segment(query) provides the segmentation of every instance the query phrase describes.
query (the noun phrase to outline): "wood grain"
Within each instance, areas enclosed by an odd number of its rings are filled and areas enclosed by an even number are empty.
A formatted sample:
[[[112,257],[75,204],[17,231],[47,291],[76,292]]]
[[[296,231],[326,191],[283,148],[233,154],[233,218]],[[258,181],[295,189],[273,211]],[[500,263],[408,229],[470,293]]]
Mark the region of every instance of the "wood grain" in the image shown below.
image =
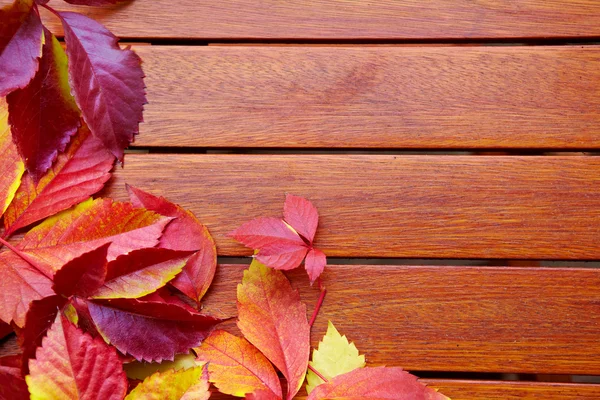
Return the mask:
[[[137,146],[364,148],[553,148],[561,149],[600,148],[600,47],[404,47],[189,47],[147,46],[136,49],[144,61],[149,103],[146,107],[141,132],[135,141]]]
[[[427,267],[364,265],[328,265],[323,276],[323,284],[329,290],[312,331],[312,347],[316,346],[325,333],[328,319],[332,321],[341,333],[346,334],[366,357],[368,365],[400,366],[408,370],[581,374],[600,374],[600,344],[597,339],[600,332],[600,315],[597,311],[600,303],[600,271],[589,269],[538,269],[507,267]],[[236,286],[241,280],[245,265],[221,265],[204,305],[205,312],[222,316],[236,316]],[[307,304],[309,317],[319,294],[318,289],[309,287],[306,272],[298,269],[288,274],[294,287],[299,288],[301,297]]]
[[[119,168],[104,194],[126,200],[125,182],[169,199],[191,210],[208,226],[216,241],[219,254],[226,256],[250,255],[251,251],[236,243],[226,235],[245,222],[259,216],[281,216],[286,192],[311,198],[322,216],[315,243],[329,256],[345,257],[469,258],[540,259],[600,259],[600,157],[428,156],[318,155],[214,155],[128,154],[125,159],[125,168]]]
[[[439,39],[595,37],[600,36],[600,3],[594,0],[527,0],[513,1],[491,0],[382,0],[367,3],[355,0],[303,0],[250,2],[245,0],[180,0],[175,4],[169,0],[134,0],[110,7],[96,8],[69,6],[65,4],[56,4],[57,9],[81,11],[100,21],[119,36],[126,38],[189,38],[207,40],[232,39],[321,39],[325,40],[344,39],[349,40],[372,39]]]

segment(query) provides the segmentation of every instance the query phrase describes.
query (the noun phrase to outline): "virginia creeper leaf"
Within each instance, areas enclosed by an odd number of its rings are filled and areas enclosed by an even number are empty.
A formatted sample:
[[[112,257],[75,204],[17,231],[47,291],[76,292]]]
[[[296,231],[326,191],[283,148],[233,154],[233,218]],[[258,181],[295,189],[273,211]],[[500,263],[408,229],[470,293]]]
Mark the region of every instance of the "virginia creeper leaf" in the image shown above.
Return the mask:
[[[147,210],[134,208],[130,203],[113,202],[110,198],[84,201],[71,209],[64,211],[49,218],[26,234],[17,247],[43,265],[51,271],[56,271],[69,261],[106,243],[111,242],[108,253],[108,260],[111,261],[119,255],[141,248],[152,247],[157,244],[163,229],[170,219]]]
[[[397,367],[368,367],[366,368],[359,368],[345,374],[337,376],[330,381],[318,386],[310,393],[308,400],[331,400],[342,399],[346,400],[373,399],[382,400],[386,399],[395,400],[400,399],[423,400],[450,400],[447,397],[419,382],[417,377],[408,373]]]
[[[194,354],[181,354],[175,356],[174,361],[164,361],[160,363],[151,363],[135,361],[128,363],[123,366],[128,378],[130,379],[143,380],[157,372],[166,372],[170,370],[177,371],[183,369],[188,369],[204,365],[204,363],[198,363]]]
[[[0,319],[6,322],[13,321],[19,328],[24,325],[27,311],[31,302],[54,294],[52,287],[52,281],[45,275],[25,261],[17,255],[10,251],[0,252],[0,299]]]
[[[141,60],[132,50],[119,48],[117,43],[118,39],[103,26],[92,19],[74,12],[59,12],[63,26],[69,59],[69,74],[71,87],[84,119],[93,134],[100,139],[108,150],[122,161],[124,148],[128,146],[138,132],[142,118],[143,106],[146,102]]]
[[[206,338],[221,320],[210,316],[197,313],[176,305],[154,301],[144,301],[137,299],[116,299],[114,300],[97,300],[88,302],[89,312],[98,330],[105,339],[120,351],[131,355],[140,361],[152,361],[173,360],[175,354],[186,353]]]
[[[36,351],[36,359],[29,362],[30,374],[26,378],[32,400],[43,399],[108,399],[121,400],[125,396],[127,388],[127,380],[120,361],[115,351],[99,338],[93,338],[69,322],[59,313],[47,336],[42,342],[42,346]]]
[[[8,110],[7,105],[4,99],[0,98],[0,170],[2,173],[0,176],[0,217],[3,215],[11,203],[20,185],[22,176],[24,171],[24,165],[13,142],[8,123]],[[7,231],[3,235],[8,236]]]
[[[78,108],[70,92],[67,70],[67,57],[62,47],[56,38],[48,30],[44,29],[45,42],[42,48],[42,57],[39,63],[39,68],[33,79],[25,88],[16,90],[7,96],[7,100],[9,108],[9,122],[11,126],[13,139],[31,177],[36,183],[51,166],[59,152],[64,151],[70,139],[80,125],[80,117]]]
[[[273,399],[282,399],[282,391],[279,379],[271,363],[250,343],[246,339],[237,337],[225,331],[218,330],[205,339],[200,347],[194,349],[198,360],[208,362],[209,380],[223,393],[241,397],[257,391],[268,391]]]
[[[168,285],[157,290],[152,293],[138,299],[141,301],[147,301],[165,303],[172,304],[188,310],[193,313],[197,312],[197,309],[191,306],[191,305],[184,301],[179,296],[175,295],[169,290]]]
[[[24,88],[31,80],[38,69],[38,63],[42,53],[43,34],[41,21],[33,5],[33,0],[17,0],[11,4],[0,9],[0,48],[0,97],[4,97],[15,89]]]
[[[0,399],[5,400],[14,400],[29,399],[29,394],[25,380],[21,374],[20,355],[15,356],[9,356],[0,358]]]
[[[185,370],[160,372],[155,373],[147,378],[127,395],[126,400],[207,400],[210,396],[209,385],[207,379],[203,375],[204,366],[197,367]]]
[[[18,190],[4,217],[5,235],[9,235],[19,229],[64,210],[84,200],[102,188],[104,184],[110,177],[110,171],[114,162],[114,157],[103,146],[99,140],[91,135],[87,126],[83,125],[68,147],[66,152],[59,155],[55,163],[47,172],[36,185],[30,175],[26,173]]]
[[[303,197],[287,194],[284,206],[284,220],[309,242],[312,243],[317,229],[319,216],[316,207],[309,201]]]
[[[312,360],[308,363],[329,381],[335,377],[351,371],[357,368],[361,368],[365,366],[365,359],[364,355],[360,355],[354,343],[350,343],[345,336],[341,336],[330,320],[326,334],[319,343],[318,348],[313,350]],[[309,369],[307,375],[307,383],[306,388],[309,395],[316,386],[325,382]]]
[[[320,250],[313,247],[306,255],[305,263],[305,267],[307,271],[311,284],[318,278],[323,271],[327,263],[325,254]]]
[[[83,297],[87,297],[98,290],[104,283],[107,271],[107,256],[110,243],[106,243],[98,248],[73,259],[63,266],[54,276],[54,291],[63,296],[68,297],[75,295]]]
[[[303,260],[307,253],[308,249],[304,244],[300,246],[293,244],[278,242],[280,243],[273,243],[262,248],[256,253],[255,258],[260,262],[274,269],[287,270],[296,268]]]
[[[289,282],[282,272],[271,269],[254,260],[248,270],[244,271],[242,283],[237,286],[238,312],[238,326],[248,341],[258,348],[284,375],[288,382],[287,400],[291,400],[298,391],[303,381],[307,367],[310,348],[310,330],[306,315],[306,307],[300,300],[298,292],[293,290]]]
[[[158,247],[176,250],[199,250],[196,254],[192,255],[181,273],[170,283],[194,301],[199,302],[210,286],[215,274],[217,262],[217,255],[215,243],[207,228],[201,224],[194,214],[171,202],[162,197],[152,195],[134,187],[127,187],[132,204],[137,207],[142,207],[168,217],[176,218],[168,224],[161,237]]]
[[[165,249],[147,248],[122,255],[108,264],[104,285],[90,296],[97,299],[134,298],[138,298],[151,293],[164,286],[182,270],[192,252],[177,251]]]

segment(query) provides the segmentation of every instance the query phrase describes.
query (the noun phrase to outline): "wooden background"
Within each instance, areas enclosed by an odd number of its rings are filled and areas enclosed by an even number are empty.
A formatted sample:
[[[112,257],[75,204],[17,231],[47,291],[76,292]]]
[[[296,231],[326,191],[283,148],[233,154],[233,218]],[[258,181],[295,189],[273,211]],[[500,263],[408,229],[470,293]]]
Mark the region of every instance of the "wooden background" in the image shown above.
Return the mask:
[[[315,346],[330,320],[366,354],[369,365],[397,365],[427,377],[427,382],[455,400],[528,399],[599,399],[600,384],[571,383],[573,375],[600,375],[600,270],[576,261],[600,261],[600,159],[595,157],[600,141],[600,0],[260,0],[138,0],[107,7],[79,7],[56,2],[56,9],[74,9],[95,17],[132,46],[143,58],[149,102],[137,141],[103,194],[125,199],[124,182],[166,197],[189,208],[211,229],[222,261],[204,309],[219,315],[235,315],[235,288],[251,253],[225,236],[227,232],[256,216],[280,216],[285,192],[311,198],[322,214],[316,245],[323,248],[331,261],[323,277],[328,294],[311,336]],[[311,310],[319,294],[300,271],[288,274]],[[539,261],[565,261],[552,268],[538,268]],[[61,31],[52,16],[44,15],[57,34]]]

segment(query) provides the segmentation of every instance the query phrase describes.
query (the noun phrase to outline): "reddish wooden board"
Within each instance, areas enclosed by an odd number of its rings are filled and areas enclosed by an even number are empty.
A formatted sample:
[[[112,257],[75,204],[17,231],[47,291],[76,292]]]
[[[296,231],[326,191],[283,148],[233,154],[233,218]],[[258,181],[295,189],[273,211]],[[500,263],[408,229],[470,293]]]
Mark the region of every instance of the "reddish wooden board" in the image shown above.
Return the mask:
[[[556,148],[563,149],[600,148],[600,47],[277,47],[192,47],[147,46],[135,48],[144,60],[149,102],[136,146],[278,148],[400,148],[455,149],[474,148]]]
[[[316,346],[325,333],[328,319],[332,321],[341,333],[346,335],[366,357],[368,365],[401,366],[408,370],[547,373],[556,374],[600,374],[600,358],[593,356],[600,353],[600,315],[597,310],[600,299],[600,270],[586,269],[538,269],[507,267],[421,267],[378,265],[328,265],[323,276],[323,284],[329,290],[312,331],[312,347]],[[221,265],[203,307],[206,312],[222,316],[236,316],[236,286],[241,280],[245,265]],[[319,294],[318,289],[309,286],[305,271],[295,270],[288,274],[294,287],[299,288],[302,300],[307,303],[309,317]],[[232,320],[226,327],[235,327]]]
[[[289,155],[211,155],[130,154],[125,157],[125,169],[117,168],[116,175],[105,194],[126,200],[125,182],[162,196],[191,209],[208,226],[216,241],[219,254],[229,256],[248,255],[252,252],[225,236],[244,222],[259,216],[281,216],[285,194],[290,193],[311,198],[322,216],[316,242],[329,256],[353,257],[556,259],[600,259],[600,157],[411,156]]]
[[[528,0],[512,1],[490,0],[382,0],[367,3],[354,0],[291,0],[287,1],[267,0],[256,2],[241,0],[181,0],[175,3],[169,0],[138,0],[101,8],[71,7],[61,3],[53,4],[57,9],[82,11],[104,23],[119,36],[127,38],[189,38],[207,40],[230,39],[289,39],[354,40],[435,39],[593,37],[600,36],[600,3],[592,0]]]

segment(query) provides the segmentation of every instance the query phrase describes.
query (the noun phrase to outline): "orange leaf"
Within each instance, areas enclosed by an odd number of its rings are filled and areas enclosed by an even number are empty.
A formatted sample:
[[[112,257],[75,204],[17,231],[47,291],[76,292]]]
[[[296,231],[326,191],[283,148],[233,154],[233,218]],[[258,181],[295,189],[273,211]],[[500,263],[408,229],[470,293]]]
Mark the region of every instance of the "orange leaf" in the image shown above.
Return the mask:
[[[298,391],[304,379],[308,363],[310,347],[310,330],[306,315],[306,307],[300,300],[298,292],[292,288],[287,278],[279,271],[268,268],[254,259],[248,270],[244,271],[244,276],[241,284],[237,286],[238,309],[239,317],[238,326],[246,338],[264,354],[283,374],[288,382],[287,400],[291,400]]]

